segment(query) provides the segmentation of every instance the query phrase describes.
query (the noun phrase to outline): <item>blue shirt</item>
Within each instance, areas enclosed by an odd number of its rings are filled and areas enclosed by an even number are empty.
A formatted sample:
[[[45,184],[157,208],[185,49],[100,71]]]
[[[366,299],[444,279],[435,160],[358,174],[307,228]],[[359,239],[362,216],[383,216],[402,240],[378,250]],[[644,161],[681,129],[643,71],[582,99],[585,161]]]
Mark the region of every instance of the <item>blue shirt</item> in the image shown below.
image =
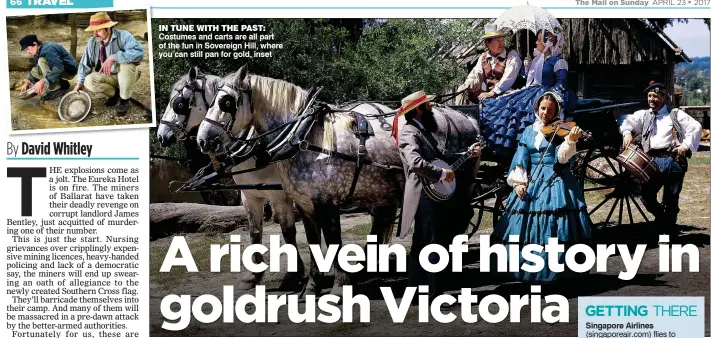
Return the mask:
[[[52,85],[55,81],[59,80],[62,74],[66,72],[73,75],[77,73],[77,67],[75,59],[59,44],[52,42],[41,42],[38,52],[34,55],[34,64],[37,65],[40,58],[45,58],[51,70],[45,75],[44,79],[48,85]]]
[[[138,64],[143,60],[144,50],[142,46],[128,31],[111,28],[111,36],[109,41],[106,46],[106,57],[113,55],[115,63],[112,66],[111,71],[112,75],[117,73],[116,64],[124,64],[131,63]],[[84,53],[79,64],[78,71],[78,76],[77,83],[83,84],[87,75],[91,73],[99,61],[97,43],[101,43],[96,37],[92,37],[88,42]]]

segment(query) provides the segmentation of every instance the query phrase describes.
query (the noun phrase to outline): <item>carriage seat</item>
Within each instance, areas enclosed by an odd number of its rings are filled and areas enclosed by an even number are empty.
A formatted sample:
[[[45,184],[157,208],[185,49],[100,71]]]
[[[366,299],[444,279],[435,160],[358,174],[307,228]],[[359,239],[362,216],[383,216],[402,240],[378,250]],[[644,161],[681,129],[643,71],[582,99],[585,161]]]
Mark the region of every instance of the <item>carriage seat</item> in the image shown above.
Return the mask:
[[[584,110],[597,108],[613,104],[612,100],[601,99],[595,98],[591,98],[589,99],[581,99],[577,100],[576,107],[575,106],[576,111],[579,110]]]

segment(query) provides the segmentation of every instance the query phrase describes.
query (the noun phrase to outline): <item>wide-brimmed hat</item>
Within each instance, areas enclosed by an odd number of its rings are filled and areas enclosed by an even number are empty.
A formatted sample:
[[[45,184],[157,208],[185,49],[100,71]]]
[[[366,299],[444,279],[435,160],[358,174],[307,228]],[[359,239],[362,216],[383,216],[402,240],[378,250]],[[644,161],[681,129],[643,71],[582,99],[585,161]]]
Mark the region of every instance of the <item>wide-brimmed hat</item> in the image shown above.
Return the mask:
[[[84,31],[95,31],[99,29],[109,28],[119,23],[112,20],[106,12],[100,12],[95,14],[90,17],[90,25]]]
[[[423,91],[418,91],[411,94],[401,100],[401,107],[397,111],[397,115],[400,116],[405,114],[420,105],[426,102],[432,101],[435,97],[435,95],[428,95]]]
[[[401,107],[397,109],[395,117],[393,121],[393,126],[391,134],[395,139],[397,145],[399,144],[398,135],[398,120],[399,116],[403,115],[414,109],[424,103],[432,101],[436,96],[434,95],[428,95],[423,91],[420,90],[409,95],[401,100]]]
[[[483,41],[484,40],[499,37],[505,37],[511,35],[510,31],[506,29],[498,29],[497,25],[495,24],[485,24],[484,29],[484,35],[481,37]]]

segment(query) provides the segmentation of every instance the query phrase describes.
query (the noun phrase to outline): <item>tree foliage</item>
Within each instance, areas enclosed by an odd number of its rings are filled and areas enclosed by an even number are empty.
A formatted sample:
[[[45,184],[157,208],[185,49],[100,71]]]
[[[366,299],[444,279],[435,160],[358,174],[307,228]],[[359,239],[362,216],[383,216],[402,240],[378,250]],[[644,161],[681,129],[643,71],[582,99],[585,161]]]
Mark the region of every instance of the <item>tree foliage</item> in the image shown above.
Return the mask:
[[[264,24],[269,32],[275,35],[275,43],[283,43],[283,49],[274,50],[272,58],[233,59],[213,58],[158,58],[159,48],[154,49],[156,76],[156,97],[160,111],[164,109],[172,84],[195,65],[207,73],[224,76],[247,63],[251,73],[285,80],[306,88],[323,85],[324,89],[321,99],[333,102],[341,102],[355,99],[374,100],[398,100],[416,90],[438,93],[463,82],[467,71],[451,60],[436,57],[439,50],[452,44],[478,38],[479,32],[473,32],[471,20],[416,19],[363,20],[295,19],[256,19],[252,20],[216,19],[154,19],[153,36],[157,38],[159,24]]]
[[[711,98],[709,97],[710,83],[711,78],[709,68],[710,66],[709,57],[701,57],[699,58],[692,58],[692,64],[682,63],[677,65],[675,70],[676,82],[683,95],[682,105],[696,106],[711,105]]]

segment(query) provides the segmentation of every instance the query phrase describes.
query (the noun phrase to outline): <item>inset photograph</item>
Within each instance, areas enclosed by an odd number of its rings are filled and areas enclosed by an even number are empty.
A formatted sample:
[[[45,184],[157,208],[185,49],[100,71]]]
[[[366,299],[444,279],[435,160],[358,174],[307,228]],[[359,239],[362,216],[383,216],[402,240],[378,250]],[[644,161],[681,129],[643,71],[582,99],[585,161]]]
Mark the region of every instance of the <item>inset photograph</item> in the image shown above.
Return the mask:
[[[151,53],[149,48],[150,14],[146,9],[120,11],[73,13],[7,17],[7,37],[12,131],[46,130],[50,129],[110,126],[154,126],[151,71]]]

